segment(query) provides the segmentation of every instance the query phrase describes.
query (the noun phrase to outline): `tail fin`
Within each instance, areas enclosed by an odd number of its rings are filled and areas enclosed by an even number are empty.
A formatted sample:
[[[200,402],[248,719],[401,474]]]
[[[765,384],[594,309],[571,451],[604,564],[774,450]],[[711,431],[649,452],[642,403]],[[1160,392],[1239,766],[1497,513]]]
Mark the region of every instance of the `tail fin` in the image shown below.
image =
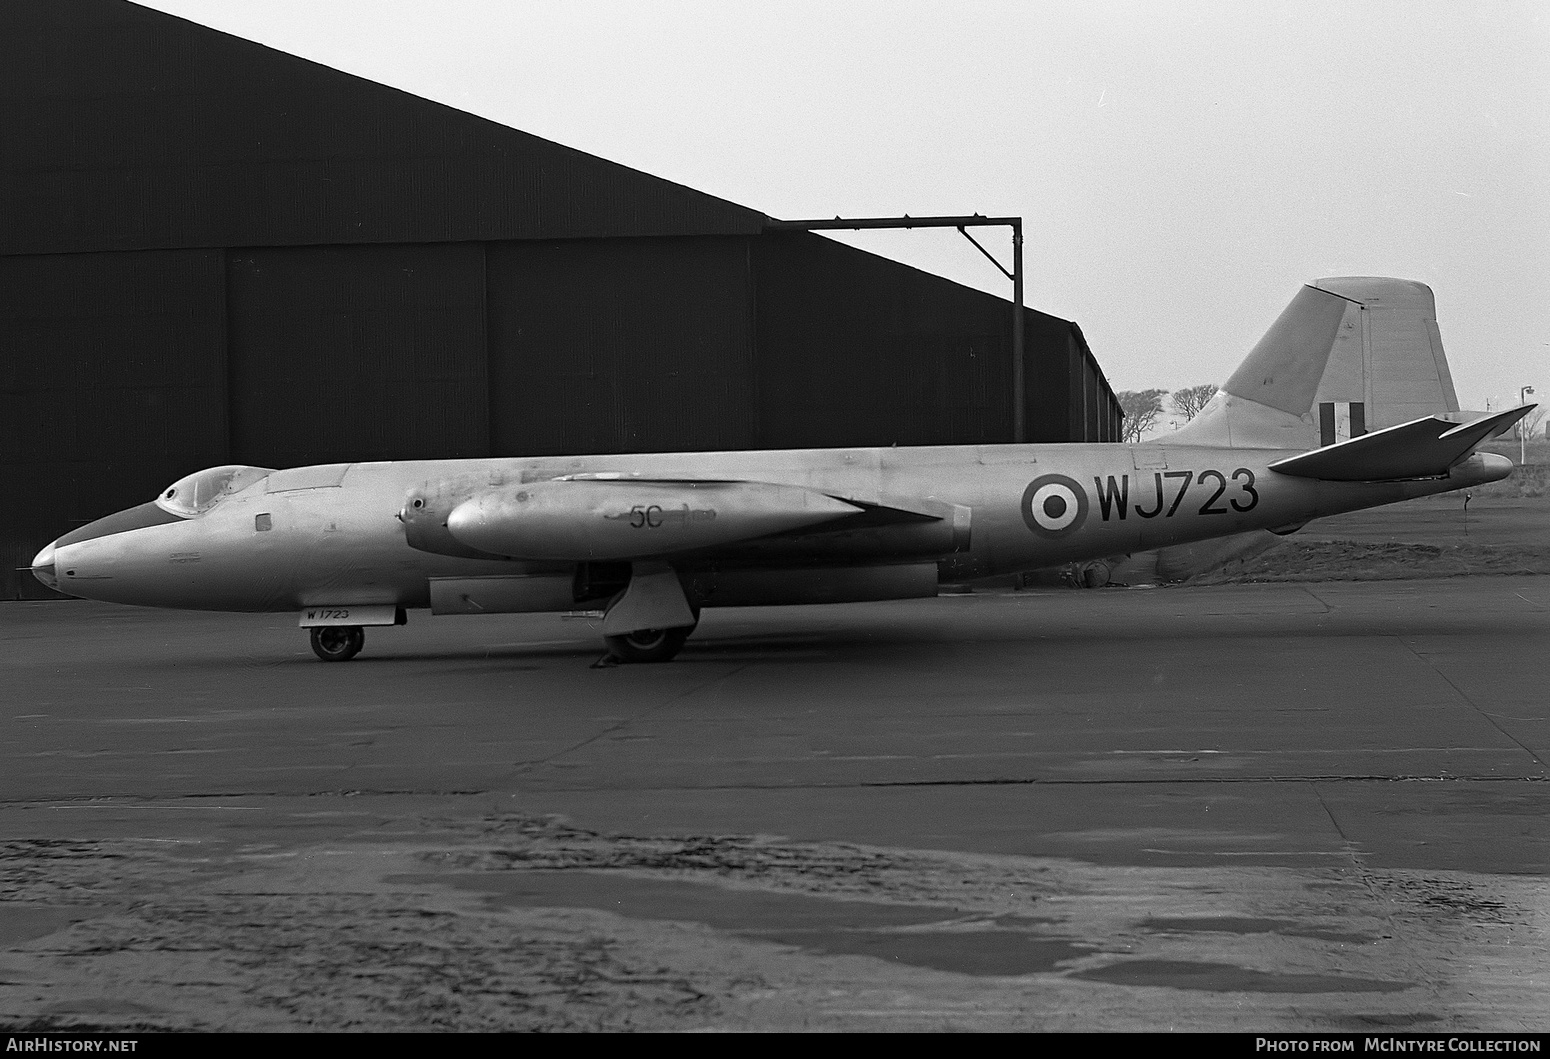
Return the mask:
[[[1351,424],[1349,431],[1337,429],[1335,438],[1321,438],[1321,444],[1386,428],[1434,414],[1457,412],[1459,407],[1437,324],[1433,291],[1424,284],[1413,281],[1367,277],[1318,279],[1315,286],[1355,302],[1338,334],[1316,400],[1322,421],[1328,419],[1332,403],[1338,425],[1343,418]],[[1363,415],[1351,411],[1360,405]]]
[[[1205,409],[1165,442],[1183,444],[1310,449],[1436,413],[1457,412],[1458,405],[1436,324],[1433,294],[1426,285],[1413,281],[1375,277],[1325,278],[1303,288]]]

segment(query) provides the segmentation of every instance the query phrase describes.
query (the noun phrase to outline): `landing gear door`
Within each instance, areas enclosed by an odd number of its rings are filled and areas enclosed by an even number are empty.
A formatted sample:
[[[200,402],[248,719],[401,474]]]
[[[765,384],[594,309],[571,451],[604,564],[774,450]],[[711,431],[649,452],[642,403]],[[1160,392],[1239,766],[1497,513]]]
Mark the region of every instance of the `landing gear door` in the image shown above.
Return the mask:
[[[393,605],[349,605],[351,606],[308,607],[301,612],[299,626],[303,628],[334,626],[387,626],[404,624],[404,610]]]

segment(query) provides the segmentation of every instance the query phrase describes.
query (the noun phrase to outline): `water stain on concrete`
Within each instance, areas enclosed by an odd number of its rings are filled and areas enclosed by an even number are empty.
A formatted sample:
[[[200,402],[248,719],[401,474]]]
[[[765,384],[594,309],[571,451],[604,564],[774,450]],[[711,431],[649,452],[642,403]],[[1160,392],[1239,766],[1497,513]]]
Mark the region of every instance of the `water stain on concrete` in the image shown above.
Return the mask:
[[[1138,923],[1139,928],[1155,933],[1205,933],[1216,932],[1242,935],[1269,934],[1351,944],[1367,944],[1380,940],[1376,935],[1327,931],[1305,927],[1292,920],[1224,916],[1220,917],[1154,917]]]
[[[48,1005],[42,1010],[46,1016],[64,1015],[156,1016],[168,1014],[168,1009],[123,999],[99,996],[80,998]],[[71,1030],[77,1030],[72,1022]]]
[[[89,917],[90,914],[77,910],[66,911],[51,907],[16,903],[0,904],[0,949],[15,947],[59,931]]]
[[[821,955],[862,955],[890,962],[979,977],[1017,976],[1055,971],[1060,962],[1091,954],[1091,948],[1067,940],[1047,938],[1016,930],[902,931],[877,931],[842,929],[831,931],[785,930],[759,935],[760,939],[793,946]]]
[[[1410,983],[1356,978],[1336,975],[1292,974],[1274,974],[1223,963],[1168,960],[1129,960],[1074,973],[1069,977],[1127,986],[1158,986],[1179,989],[1221,992],[1292,993],[1332,993],[1397,992],[1411,987]]]
[[[1445,1021],[1443,1016],[1427,1013],[1411,1012],[1399,1013],[1357,1013],[1339,1018],[1336,1023],[1339,1027],[1356,1031],[1389,1030],[1401,1030],[1409,1027]]]
[[[945,906],[902,905],[727,887],[686,880],[656,879],[598,871],[517,871],[400,876],[403,881],[434,882],[483,893],[498,907],[596,908],[632,918],[697,923],[741,937],[795,947],[819,955],[859,955],[899,964],[977,976],[1018,976],[1055,970],[1060,962],[1092,954],[1092,945],[1036,932],[1053,921],[1022,915],[988,917]]]

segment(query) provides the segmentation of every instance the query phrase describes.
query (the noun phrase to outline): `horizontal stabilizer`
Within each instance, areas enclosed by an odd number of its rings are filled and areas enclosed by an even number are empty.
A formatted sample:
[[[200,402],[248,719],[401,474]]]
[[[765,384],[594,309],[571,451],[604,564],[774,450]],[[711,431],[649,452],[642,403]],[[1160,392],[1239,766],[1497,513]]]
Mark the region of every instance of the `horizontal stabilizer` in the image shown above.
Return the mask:
[[[1481,442],[1503,433],[1536,406],[1526,405],[1460,424],[1439,416],[1425,417],[1269,464],[1271,470],[1287,475],[1331,481],[1379,481],[1443,477],[1449,469],[1468,457]]]

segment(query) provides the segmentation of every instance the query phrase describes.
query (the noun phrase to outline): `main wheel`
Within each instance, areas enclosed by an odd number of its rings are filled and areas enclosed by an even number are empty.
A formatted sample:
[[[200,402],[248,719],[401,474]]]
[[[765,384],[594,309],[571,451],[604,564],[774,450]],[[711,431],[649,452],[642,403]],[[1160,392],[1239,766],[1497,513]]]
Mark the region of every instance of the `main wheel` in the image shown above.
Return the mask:
[[[693,628],[688,626],[661,630],[641,630],[626,634],[605,637],[605,642],[611,654],[621,662],[640,663],[665,662],[673,658],[681,649]]]
[[[359,653],[364,646],[364,629],[359,626],[338,626],[334,627],[312,627],[311,632],[311,647],[317,657],[324,661],[332,662],[347,661]]]

